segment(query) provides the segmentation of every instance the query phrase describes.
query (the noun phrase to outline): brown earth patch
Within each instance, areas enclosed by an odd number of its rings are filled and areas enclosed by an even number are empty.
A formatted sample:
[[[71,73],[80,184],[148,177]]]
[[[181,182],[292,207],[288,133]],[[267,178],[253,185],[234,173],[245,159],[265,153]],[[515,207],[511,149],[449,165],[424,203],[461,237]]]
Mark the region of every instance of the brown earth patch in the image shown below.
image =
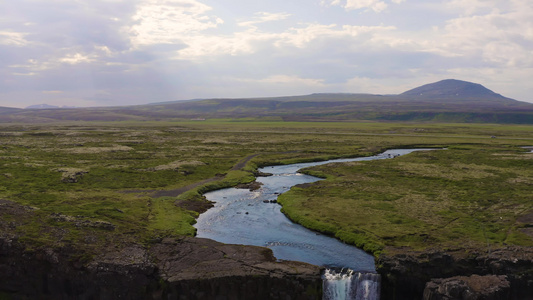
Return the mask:
[[[247,163],[252,159],[259,155],[260,154],[253,154],[255,155],[251,155],[245,158],[235,165],[231,170],[240,170],[244,168],[246,164]]]
[[[186,210],[194,211],[199,213],[199,214],[203,213],[213,206],[214,202],[206,200],[179,200],[175,202],[175,205]]]
[[[528,214],[523,215],[518,218],[517,217],[517,221],[523,223],[533,225],[533,212],[529,212]]]
[[[531,237],[532,239],[533,237],[533,228],[529,227],[530,228],[524,228],[520,229],[521,232]]]

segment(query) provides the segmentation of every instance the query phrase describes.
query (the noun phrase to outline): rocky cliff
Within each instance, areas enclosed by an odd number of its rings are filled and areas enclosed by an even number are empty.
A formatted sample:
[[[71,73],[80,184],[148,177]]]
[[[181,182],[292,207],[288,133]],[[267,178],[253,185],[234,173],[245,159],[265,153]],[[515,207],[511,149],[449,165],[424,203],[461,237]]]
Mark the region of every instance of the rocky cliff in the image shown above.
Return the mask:
[[[474,249],[458,249],[447,251],[440,250],[416,252],[403,249],[397,249],[390,251],[388,255],[382,255],[378,262],[378,272],[382,275],[383,285],[382,294],[384,299],[423,299],[427,300],[478,299],[505,299],[528,300],[533,299],[533,249],[524,247],[507,247],[494,250],[489,253],[484,253]]]
[[[504,300],[511,299],[510,284],[505,275],[486,275],[484,276],[476,275],[470,276],[457,276],[445,279],[434,279],[426,284],[423,297],[424,300],[445,300],[454,299],[477,300]]]
[[[58,241],[50,241],[44,245],[33,244],[19,238],[17,228],[28,221],[27,217],[34,214],[35,209],[0,199],[0,298],[15,299],[238,299],[320,299],[322,294],[321,268],[304,263],[276,260],[270,249],[260,247],[222,244],[208,239],[192,238],[169,238],[147,242],[143,244],[121,239],[104,244],[74,245]],[[405,299],[445,300],[458,299],[511,299],[528,300],[533,299],[533,249],[522,247],[506,247],[499,249],[492,249],[490,253],[472,249],[439,250],[418,252],[407,249],[389,249],[378,259],[378,271],[382,276],[382,299],[392,300]],[[108,232],[101,227],[88,229]],[[54,236],[55,232],[50,231],[49,235]]]
[[[46,243],[28,242],[20,237],[17,229],[34,216],[35,209],[5,200],[0,200],[0,299],[211,299],[321,299],[322,284],[320,267],[298,262],[276,261],[270,249],[260,247],[222,244],[208,239],[192,238],[169,238],[142,243],[115,236],[106,243],[80,244],[70,244],[55,237],[56,232],[44,222],[40,224],[41,230],[49,235]],[[88,228],[92,230],[108,231],[101,228]]]
[[[307,264],[296,262],[277,262],[269,249],[258,247],[220,244],[211,240],[194,238],[166,239],[149,247],[135,244],[104,253],[88,260],[73,248],[27,250],[17,241],[5,237],[0,239],[0,292],[15,299],[209,299],[321,299],[321,287],[320,268]]]

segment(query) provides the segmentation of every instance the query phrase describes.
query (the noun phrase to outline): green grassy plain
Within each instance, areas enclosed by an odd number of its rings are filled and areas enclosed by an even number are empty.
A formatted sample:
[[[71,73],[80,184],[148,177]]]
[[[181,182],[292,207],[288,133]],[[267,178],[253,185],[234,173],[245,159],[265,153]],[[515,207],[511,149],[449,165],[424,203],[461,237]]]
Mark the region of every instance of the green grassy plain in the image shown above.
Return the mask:
[[[429,248],[450,249],[463,248],[488,250],[506,245],[533,246],[533,239],[522,231],[531,225],[516,221],[520,217],[533,211],[533,154],[521,149],[500,145],[477,144],[473,145],[450,145],[447,150],[423,151],[389,160],[335,164],[310,168],[305,172],[328,178],[305,188],[296,188],[281,197],[284,211],[293,219],[309,227],[332,234],[349,243],[355,244],[370,252],[378,253],[388,246],[397,248],[408,247],[418,250]]]
[[[32,217],[18,220],[18,236],[31,247],[46,245],[93,245],[138,242],[148,243],[166,236],[195,235],[193,225],[198,212],[175,203],[202,201],[201,192],[252,181],[255,169],[260,166],[347,157],[367,156],[391,148],[446,147],[450,150],[418,153],[391,160],[318,167],[308,171],[328,178],[307,188],[296,188],[282,197],[285,214],[306,226],[329,233],[378,254],[385,246],[422,248],[430,246],[449,247],[463,243],[486,246],[508,244],[533,245],[531,238],[523,233],[524,226],[516,218],[532,211],[533,177],[532,155],[520,147],[533,145],[533,127],[515,125],[374,123],[352,122],[285,122],[273,120],[220,120],[174,122],[79,122],[42,125],[16,124],[0,124],[0,199],[10,200],[32,208]],[[203,181],[207,182],[175,197],[153,197],[154,192],[184,188]],[[233,168],[251,155],[256,155],[241,168]],[[17,215],[1,215],[4,221],[16,220]]]

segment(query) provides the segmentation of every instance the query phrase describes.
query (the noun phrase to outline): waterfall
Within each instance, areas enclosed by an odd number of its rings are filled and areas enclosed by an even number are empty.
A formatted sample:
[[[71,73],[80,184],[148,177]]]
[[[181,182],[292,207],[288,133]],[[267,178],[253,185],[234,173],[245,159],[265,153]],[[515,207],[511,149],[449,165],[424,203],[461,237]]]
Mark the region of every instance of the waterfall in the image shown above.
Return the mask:
[[[379,274],[371,273],[361,273],[355,272],[349,269],[337,271],[329,269],[326,269],[323,275],[323,300],[379,300],[380,296],[380,284],[381,278]]]

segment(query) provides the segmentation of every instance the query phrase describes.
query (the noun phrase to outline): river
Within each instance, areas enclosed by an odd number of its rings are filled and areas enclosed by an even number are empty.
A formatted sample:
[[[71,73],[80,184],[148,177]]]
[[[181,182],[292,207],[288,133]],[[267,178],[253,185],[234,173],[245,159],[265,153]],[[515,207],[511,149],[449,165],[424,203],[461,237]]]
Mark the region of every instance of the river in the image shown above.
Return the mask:
[[[287,191],[294,185],[318,181],[320,178],[298,173],[300,169],[308,167],[338,162],[365,161],[391,158],[424,149],[393,149],[375,156],[265,167],[258,171],[274,174],[272,176],[256,178],[262,185],[260,189],[253,191],[245,189],[229,188],[206,193],[205,198],[215,202],[214,207],[199,216],[196,225],[198,237],[213,239],[222,243],[262,246],[270,248],[277,259],[300,261],[328,268],[324,274],[324,299],[379,299],[379,275],[375,274],[374,257],[359,249],[346,244],[334,238],[317,233],[290,221],[280,210],[280,205],[275,202],[278,195]],[[345,269],[344,273],[338,270]]]

